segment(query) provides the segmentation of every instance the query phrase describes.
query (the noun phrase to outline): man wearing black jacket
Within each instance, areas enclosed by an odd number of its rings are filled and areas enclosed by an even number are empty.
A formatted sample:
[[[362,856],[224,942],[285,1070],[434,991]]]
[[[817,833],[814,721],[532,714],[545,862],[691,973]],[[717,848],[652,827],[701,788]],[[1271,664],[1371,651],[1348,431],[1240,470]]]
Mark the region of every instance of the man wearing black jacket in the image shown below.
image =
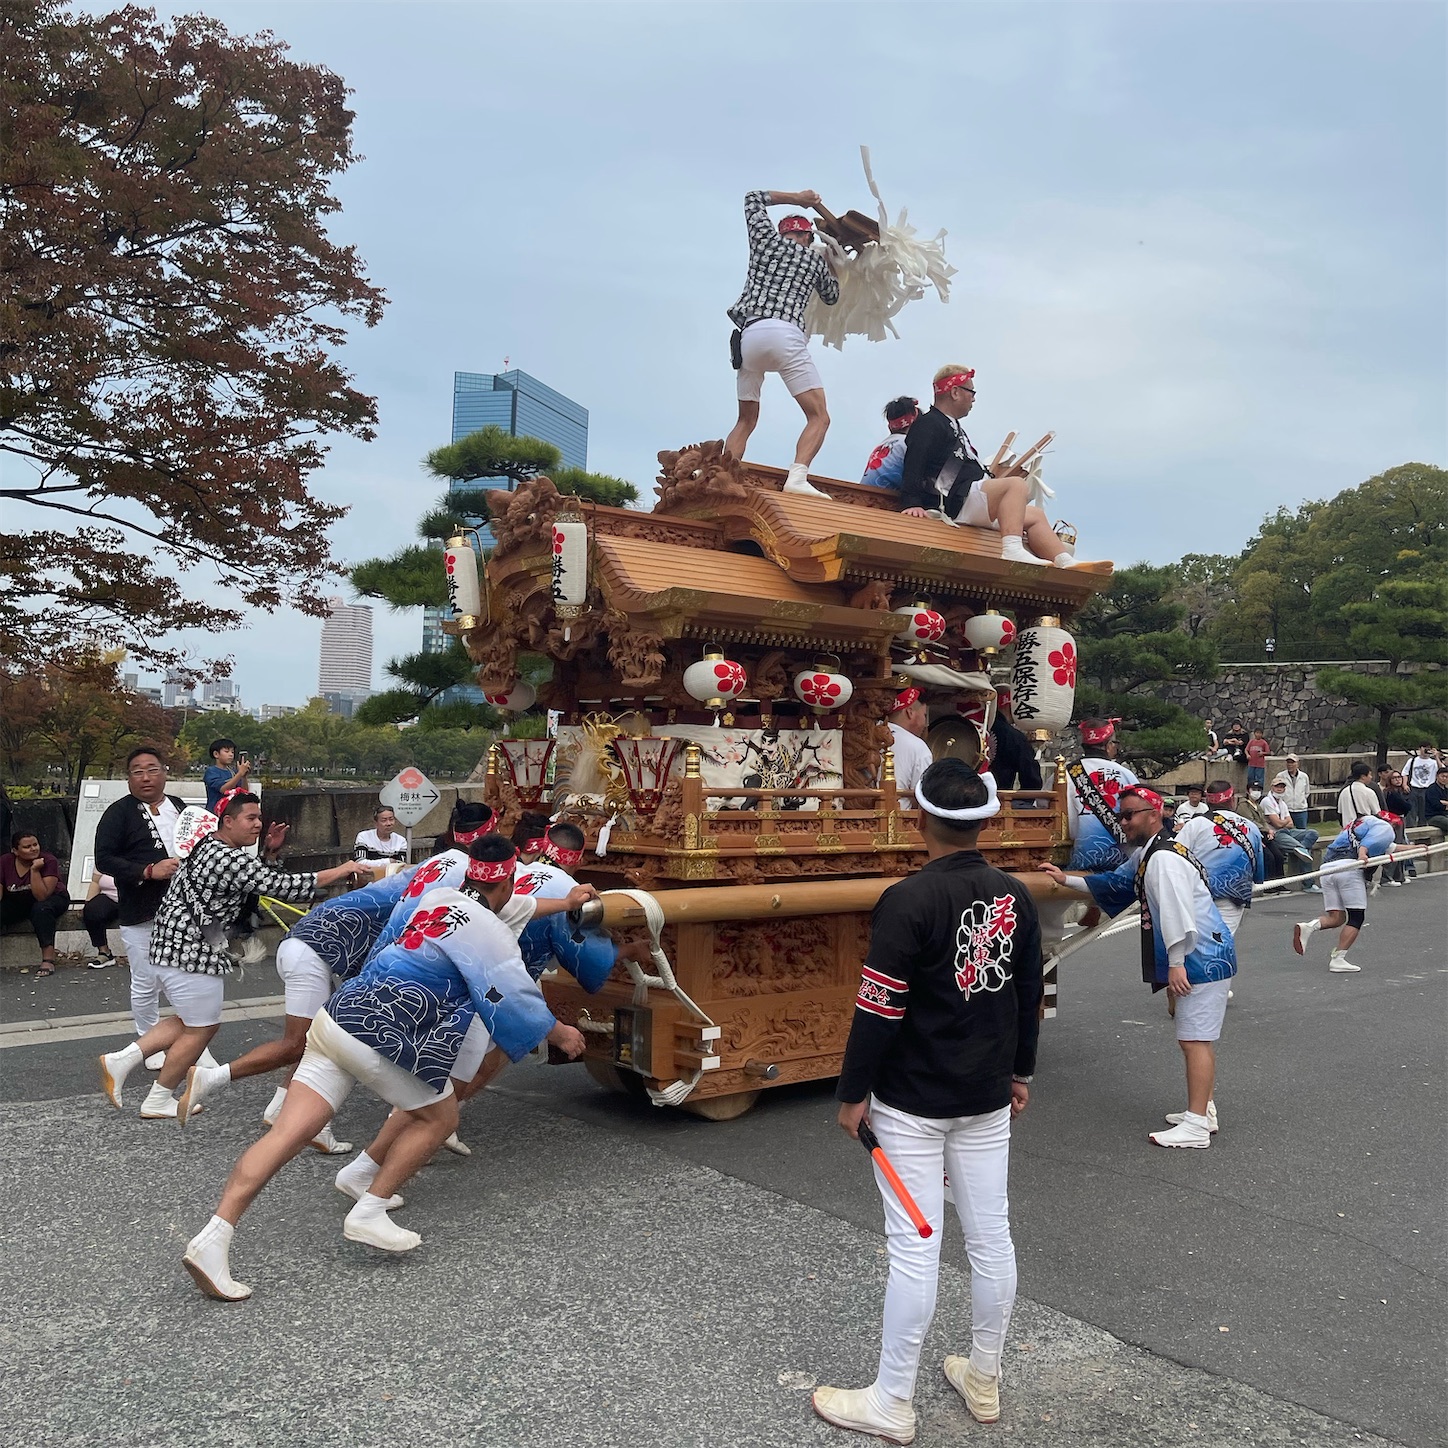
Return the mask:
[[[1001,688],[998,692],[997,712],[990,729],[993,740],[990,769],[999,789],[1041,790],[1043,786],[1042,772],[1029,739],[1013,723],[1010,717],[1010,690]]]
[[[131,1004],[137,1035],[144,1035],[159,1022],[160,988],[150,962],[150,943],[153,921],[179,862],[174,845],[176,823],[185,804],[179,797],[166,794],[167,770],[156,748],[143,745],[131,751],[125,763],[129,794],[109,805],[98,823],[95,840],[96,870],[115,879],[118,899],[118,926],[129,962]]]
[[[1041,936],[1036,908],[1023,884],[991,867],[975,847],[981,824],[1000,810],[993,778],[948,757],[931,765],[915,789],[929,861],[918,873],[886,889],[874,910],[870,945],[837,1091],[840,1126],[854,1138],[866,1114],[881,1146],[935,1232],[923,1239],[877,1171],[885,1212],[890,1266],[878,1376],[864,1389],[819,1388],[813,1406],[827,1422],[903,1444],[915,1437],[913,1395],[921,1350],[934,1313],[947,1170],[971,1268],[973,1340],[969,1356],[947,1355],[943,1372],[979,1422],[997,1421],[1001,1352],[1016,1292],[1016,1266],[1008,1219],[1007,1182],[1011,1119],[1026,1108],[1035,1060],[1042,985]]]

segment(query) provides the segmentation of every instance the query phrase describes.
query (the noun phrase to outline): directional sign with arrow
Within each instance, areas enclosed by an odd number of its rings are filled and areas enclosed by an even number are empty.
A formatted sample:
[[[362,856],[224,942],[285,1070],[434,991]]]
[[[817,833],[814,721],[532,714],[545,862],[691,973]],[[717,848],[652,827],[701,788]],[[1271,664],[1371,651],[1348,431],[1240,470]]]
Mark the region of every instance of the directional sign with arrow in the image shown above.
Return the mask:
[[[437,788],[417,767],[407,767],[383,787],[379,795],[380,803],[391,808],[399,821],[409,830],[423,820],[438,803],[441,797]]]

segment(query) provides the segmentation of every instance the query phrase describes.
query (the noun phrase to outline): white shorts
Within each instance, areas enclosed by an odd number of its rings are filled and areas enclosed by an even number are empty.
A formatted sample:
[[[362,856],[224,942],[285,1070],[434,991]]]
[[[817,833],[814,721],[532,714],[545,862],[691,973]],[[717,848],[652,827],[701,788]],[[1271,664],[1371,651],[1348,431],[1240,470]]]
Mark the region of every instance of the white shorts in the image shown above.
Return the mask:
[[[1235,940],[1238,933],[1245,913],[1246,907],[1244,903],[1222,899],[1214,899],[1214,904]]]
[[[1361,865],[1355,860],[1332,861],[1324,866],[1320,879],[1323,895],[1323,906],[1325,910],[1367,909],[1368,900],[1366,882]]]
[[[480,1018],[475,1015],[470,1023],[456,1061],[450,1073],[451,1079],[469,1083],[481,1066],[484,1057],[491,1043],[491,1037]]]
[[[440,1102],[453,1092],[451,1082],[439,1093],[339,1027],[323,1009],[319,1009],[308,1032],[306,1050],[292,1077],[292,1084],[303,1084],[324,1098],[336,1112],[356,1084],[361,1083],[386,1102],[403,1110],[413,1110]]]
[[[981,480],[977,480],[972,486],[955,521],[962,525],[999,529],[999,524],[991,519],[988,500]]]
[[[1190,994],[1175,999],[1175,1015],[1176,1037],[1178,1041],[1215,1041],[1219,1038],[1227,1007],[1227,998],[1231,983],[1230,979],[1204,983],[1192,983]]]
[[[793,397],[809,390],[822,388],[823,384],[809,351],[807,336],[798,326],[780,319],[762,319],[743,329],[741,343],[742,365],[737,374],[737,396],[740,401],[759,401],[765,372],[778,372]]]
[[[173,967],[157,966],[155,974],[159,988],[185,1025],[193,1028],[220,1025],[224,1000],[224,977],[184,971]]]
[[[310,1019],[314,1018],[330,996],[333,989],[331,970],[309,945],[288,937],[283,939],[277,948],[275,966],[284,986],[286,1015]]]

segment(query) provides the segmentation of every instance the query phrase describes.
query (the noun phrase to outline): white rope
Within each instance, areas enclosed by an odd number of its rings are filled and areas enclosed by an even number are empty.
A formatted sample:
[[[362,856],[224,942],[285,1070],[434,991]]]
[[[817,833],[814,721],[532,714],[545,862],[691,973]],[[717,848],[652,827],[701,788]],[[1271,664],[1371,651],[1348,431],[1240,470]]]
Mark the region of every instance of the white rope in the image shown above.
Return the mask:
[[[627,958],[623,962],[634,984],[634,1005],[645,1006],[650,988],[668,990],[708,1028],[716,1023],[679,987],[666,953],[662,948],[661,935],[665,922],[662,908],[653,894],[628,887],[600,892],[603,896],[622,895],[632,899],[643,911],[651,942],[651,959],[658,974],[648,975],[636,961]],[[649,1097],[656,1106],[677,1106],[693,1091],[704,1073],[700,1066],[688,1080],[675,1081],[660,1091],[647,1087]]]
[[[1043,970],[1049,970],[1073,953],[1098,940],[1139,927],[1140,906],[1134,904],[1120,915],[1095,927],[1072,939],[1045,962]],[[1367,869],[1377,865],[1398,863],[1419,859],[1448,850],[1448,840],[1433,846],[1411,846],[1360,862],[1360,868]],[[1335,861],[1312,872],[1253,885],[1253,897],[1316,879],[1328,869],[1353,862]],[[1448,872],[1440,872],[1447,878]]]

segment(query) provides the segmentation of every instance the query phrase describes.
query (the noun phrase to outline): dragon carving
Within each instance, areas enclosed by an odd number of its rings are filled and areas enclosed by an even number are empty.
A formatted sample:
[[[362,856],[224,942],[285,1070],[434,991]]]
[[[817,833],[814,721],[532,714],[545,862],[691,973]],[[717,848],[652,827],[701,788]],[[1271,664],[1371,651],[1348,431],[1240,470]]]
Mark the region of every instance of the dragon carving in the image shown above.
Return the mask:
[[[656,512],[678,506],[689,506],[726,499],[743,499],[748,491],[742,463],[724,451],[723,440],[711,440],[676,451],[659,451],[658,457],[661,468],[657,481],[658,501]]]
[[[504,554],[530,546],[551,548],[553,520],[565,502],[550,478],[539,476],[512,492],[496,491],[488,495],[489,525],[497,541],[496,554]]]

